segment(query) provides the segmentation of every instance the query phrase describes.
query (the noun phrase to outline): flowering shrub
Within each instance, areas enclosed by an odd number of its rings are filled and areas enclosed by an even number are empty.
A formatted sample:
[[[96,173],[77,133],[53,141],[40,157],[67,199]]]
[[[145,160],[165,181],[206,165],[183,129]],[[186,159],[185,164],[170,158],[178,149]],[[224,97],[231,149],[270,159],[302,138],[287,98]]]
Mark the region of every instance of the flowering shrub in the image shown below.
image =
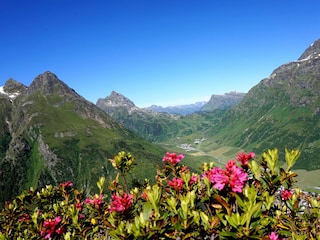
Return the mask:
[[[126,152],[121,152],[110,161],[118,173],[114,180],[109,183],[108,188],[110,192],[105,191],[105,177],[100,178],[97,184],[100,192],[88,197],[84,192],[74,188],[72,183],[68,181],[57,186],[47,186],[39,191],[29,190],[16,197],[12,202],[6,202],[5,206],[0,213],[0,239],[162,239],[263,239],[267,240],[288,239],[320,239],[320,198],[303,192],[298,188],[294,188],[296,174],[290,170],[299,156],[299,150],[287,150],[285,155],[286,167],[282,169],[278,162],[278,149],[265,151],[260,160],[254,159],[254,153],[239,153],[235,160],[228,161],[224,168],[217,167],[212,163],[202,164],[202,173],[193,173],[185,166],[181,164],[183,158],[183,154],[166,153],[155,177],[155,183],[151,184],[147,179],[140,187],[129,188],[126,178],[134,163],[134,158]]]

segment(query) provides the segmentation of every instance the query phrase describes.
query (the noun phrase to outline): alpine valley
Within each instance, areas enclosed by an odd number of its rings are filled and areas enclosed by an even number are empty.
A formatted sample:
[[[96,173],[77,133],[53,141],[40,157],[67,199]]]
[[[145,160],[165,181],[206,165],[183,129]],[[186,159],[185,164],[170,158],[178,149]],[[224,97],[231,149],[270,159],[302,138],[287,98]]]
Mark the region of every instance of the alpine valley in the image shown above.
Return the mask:
[[[152,179],[165,151],[181,152],[185,154],[187,163],[194,169],[198,169],[202,162],[214,161],[218,165],[235,156],[240,151],[253,151],[259,154],[269,148],[278,148],[281,154],[285,148],[301,150],[301,155],[296,165],[296,169],[302,180],[301,184],[308,189],[319,187],[320,158],[320,40],[317,40],[304,52],[298,60],[284,64],[273,71],[270,77],[263,79],[246,94],[234,92],[223,95],[213,95],[207,103],[198,103],[196,107],[185,115],[168,112],[161,108],[139,108],[131,101],[121,94],[114,91],[108,97],[98,99],[96,105],[83,98],[51,72],[46,72],[36,77],[28,87],[12,79],[8,80],[0,90],[0,203],[18,194],[23,190],[31,187],[35,188],[70,180],[77,186],[91,190],[96,187],[96,182],[100,176],[113,176],[112,164],[107,160],[122,150],[132,153],[136,160],[137,165],[130,179],[138,181],[148,178]]]
[[[320,151],[320,40],[317,40],[306,49],[298,60],[284,64],[275,69],[269,77],[262,80],[246,94],[236,93],[225,94],[230,104],[226,107],[216,106],[220,99],[215,95],[195,113],[184,116],[165,113],[153,112],[138,108],[129,100],[120,94],[114,92],[104,99],[99,99],[97,105],[125,126],[151,142],[156,142],[173,151],[187,151],[189,155],[197,157],[198,161],[192,160],[198,163],[199,159],[207,160],[212,157],[217,164],[222,164],[242,150],[261,153],[267,149],[278,148],[281,159],[284,148],[301,150],[301,156],[294,167],[299,175],[300,187],[315,189],[319,188],[320,161],[319,157]]]

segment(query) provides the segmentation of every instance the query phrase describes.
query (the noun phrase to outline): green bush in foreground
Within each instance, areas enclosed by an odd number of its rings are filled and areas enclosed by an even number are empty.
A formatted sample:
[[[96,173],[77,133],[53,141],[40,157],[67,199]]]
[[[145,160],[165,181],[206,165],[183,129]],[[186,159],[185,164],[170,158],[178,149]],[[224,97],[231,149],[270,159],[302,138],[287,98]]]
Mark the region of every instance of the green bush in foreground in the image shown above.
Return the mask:
[[[181,164],[183,154],[168,153],[164,156],[162,165],[155,177],[155,184],[150,184],[148,180],[136,187],[129,189],[126,178],[134,163],[134,158],[125,152],[121,152],[110,160],[114,168],[118,171],[118,175],[108,185],[109,190],[105,191],[105,177],[100,178],[98,185],[100,192],[88,197],[84,194],[84,190],[78,190],[73,187],[71,182],[62,183],[58,186],[47,186],[39,191],[28,190],[16,197],[12,202],[6,202],[5,206],[0,213],[0,239],[272,239],[320,239],[320,198],[293,188],[295,173],[290,170],[300,154],[297,150],[285,150],[286,169],[279,167],[278,160],[278,149],[264,151],[260,160],[254,160],[254,153],[239,153],[236,160],[227,161],[225,168],[215,167],[214,163],[202,164],[202,174],[193,173],[185,166]]]

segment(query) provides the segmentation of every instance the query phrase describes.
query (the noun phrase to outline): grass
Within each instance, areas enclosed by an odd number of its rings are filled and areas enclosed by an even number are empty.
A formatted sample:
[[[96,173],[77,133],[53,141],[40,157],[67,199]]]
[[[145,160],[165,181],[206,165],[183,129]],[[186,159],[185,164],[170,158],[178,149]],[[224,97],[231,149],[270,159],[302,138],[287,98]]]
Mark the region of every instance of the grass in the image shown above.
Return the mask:
[[[27,179],[25,188],[27,189],[31,187],[36,188],[38,184],[38,180],[40,176],[42,170],[45,165],[45,162],[42,156],[39,155],[38,148],[39,143],[36,141],[33,146],[32,149],[32,154],[30,159],[28,159],[27,168]]]

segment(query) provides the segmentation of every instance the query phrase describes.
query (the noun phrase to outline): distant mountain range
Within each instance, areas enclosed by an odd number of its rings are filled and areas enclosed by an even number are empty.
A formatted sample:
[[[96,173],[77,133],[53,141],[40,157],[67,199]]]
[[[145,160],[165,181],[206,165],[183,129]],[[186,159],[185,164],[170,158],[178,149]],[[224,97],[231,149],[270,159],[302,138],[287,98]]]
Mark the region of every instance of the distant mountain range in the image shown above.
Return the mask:
[[[110,95],[104,98],[98,98],[96,105],[111,116],[122,125],[135,132],[147,140],[154,142],[163,142],[173,138],[190,123],[186,122],[186,116],[195,113],[199,113],[211,112],[215,110],[226,110],[239,103],[245,94],[234,92],[221,95],[212,95],[210,101],[206,102],[199,102],[194,104],[166,107],[166,108],[154,105],[148,108],[138,108],[132,101],[121,94],[114,91],[112,91]]]
[[[207,101],[201,101],[193,104],[177,105],[173,106],[161,107],[163,106],[153,105],[144,109],[149,110],[157,112],[164,112],[172,114],[178,114],[183,116],[197,112],[205,105],[206,105]]]
[[[51,72],[46,72],[36,77],[28,87],[12,79],[8,80],[0,90],[0,203],[31,187],[40,187],[51,183],[55,184],[68,180],[73,181],[77,187],[83,187],[90,190],[96,188],[96,181],[101,175],[113,176],[114,170],[107,159],[113,157],[118,151],[123,150],[130,152],[135,156],[140,167],[136,169],[132,178],[141,179],[148,178],[152,179],[156,170],[156,166],[166,150],[153,143],[169,143],[175,145],[179,139],[188,139],[206,150],[209,155],[204,155],[204,161],[208,161],[207,156],[211,156],[214,149],[225,146],[224,150],[236,154],[232,148],[260,153],[269,148],[298,148],[303,152],[295,168],[311,170],[320,168],[320,40],[317,40],[304,52],[298,60],[284,64],[275,69],[269,77],[262,80],[247,93],[229,93],[218,97],[214,94],[208,103],[192,114],[175,114],[139,108],[131,101],[119,93],[113,91],[108,97],[99,99],[96,105],[83,98]]]
[[[199,112],[211,112],[217,109],[224,110],[225,110],[232,107],[240,102],[245,95],[245,93],[233,92],[229,92],[231,93],[225,93],[224,95],[220,95],[214,94],[212,95],[209,101],[202,101],[191,104],[180,105],[164,107],[155,105],[145,108],[145,109],[154,111],[159,112],[164,112],[172,114],[178,114],[184,116],[194,113]]]

